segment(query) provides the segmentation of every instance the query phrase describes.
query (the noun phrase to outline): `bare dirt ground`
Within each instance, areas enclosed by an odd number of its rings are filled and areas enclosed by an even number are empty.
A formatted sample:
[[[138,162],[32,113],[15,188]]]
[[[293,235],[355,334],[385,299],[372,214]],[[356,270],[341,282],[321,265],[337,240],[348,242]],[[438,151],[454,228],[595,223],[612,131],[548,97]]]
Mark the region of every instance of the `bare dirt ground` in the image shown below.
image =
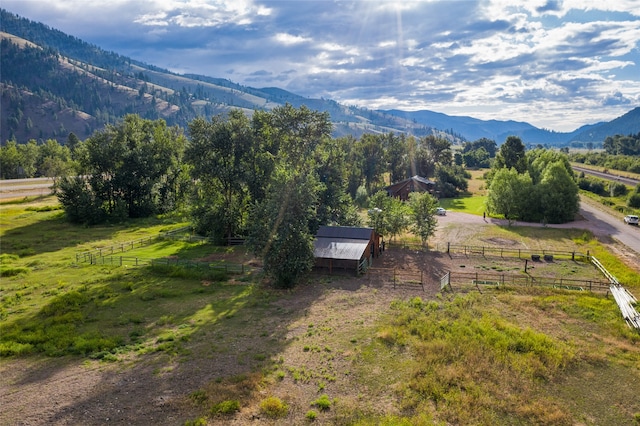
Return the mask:
[[[35,357],[0,361],[0,425],[100,425],[104,424],[137,425],[178,425],[201,414],[201,409],[189,404],[187,396],[220,378],[245,373],[259,366],[259,362],[246,357],[246,353],[255,353],[256,347],[270,341],[278,342],[278,349],[269,355],[283,359],[289,368],[308,368],[313,355],[302,351],[293,342],[304,337],[311,324],[338,331],[343,324],[356,324],[360,327],[371,327],[394,299],[418,296],[425,298],[434,297],[439,290],[439,278],[445,270],[460,267],[461,259],[441,253],[387,250],[376,262],[373,269],[364,277],[342,276],[319,276],[311,280],[312,285],[301,286],[285,294],[275,303],[280,316],[268,318],[266,323],[248,325],[258,331],[235,336],[228,336],[218,344],[225,349],[212,350],[208,337],[189,343],[192,355],[182,359],[168,359],[162,355],[146,355],[135,360],[108,363],[75,358],[52,359]],[[285,379],[264,390],[253,400],[257,401],[271,394],[279,396],[290,404],[290,417],[303,419],[310,402],[318,393],[317,385]],[[499,222],[456,212],[440,218],[440,229],[431,244],[448,241],[463,244],[476,234],[479,227],[490,226]],[[341,351],[326,362],[329,373],[337,375],[328,386],[332,392],[346,399],[367,390],[354,389],[347,375],[338,373],[348,369],[350,351]],[[236,416],[223,423],[235,425],[276,423],[260,417],[257,403],[242,408]],[[383,268],[396,268],[409,274],[423,270],[425,289],[416,283],[420,278],[407,278],[408,282],[395,288]],[[622,254],[640,270],[637,258],[611,240],[608,244],[612,250]],[[384,395],[372,396],[371,404],[383,410],[393,410]],[[464,258],[465,268],[471,268],[485,259]],[[498,240],[486,243],[517,246],[519,242]]]

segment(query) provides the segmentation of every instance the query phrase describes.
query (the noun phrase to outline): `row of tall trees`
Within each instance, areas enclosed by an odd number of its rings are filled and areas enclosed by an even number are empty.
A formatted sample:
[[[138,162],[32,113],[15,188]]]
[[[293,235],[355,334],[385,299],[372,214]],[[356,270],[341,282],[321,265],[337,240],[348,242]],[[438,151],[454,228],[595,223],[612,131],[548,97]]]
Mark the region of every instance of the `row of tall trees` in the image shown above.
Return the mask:
[[[109,219],[118,220],[127,218],[144,217],[154,213],[171,211],[183,200],[189,181],[182,159],[187,140],[178,127],[167,127],[163,120],[145,120],[136,115],[128,115],[120,125],[107,127],[104,131],[98,132],[74,148],[77,164],[74,174],[62,178],[58,183],[58,197],[70,221],[93,224]]]
[[[38,144],[33,139],[24,144],[19,144],[12,140],[8,141],[4,146],[0,147],[0,177],[4,179],[8,179],[42,177],[55,177],[65,175],[73,168],[72,161],[73,161],[72,152],[67,146],[60,145],[56,140],[50,139],[43,144]]]
[[[625,155],[611,154],[601,151],[600,152],[578,153],[571,153],[569,156],[570,160],[576,162],[591,165],[595,165],[610,169],[635,173],[640,173],[640,155]]]
[[[527,152],[523,143],[518,137],[511,136],[501,146],[491,171],[487,177],[490,183],[486,209],[491,213],[499,214],[510,220],[522,220],[532,222],[555,223],[563,223],[573,220],[579,209],[578,187],[566,154],[561,152],[542,149],[535,149]]]
[[[607,136],[603,143],[603,147],[608,154],[617,155],[626,155],[635,156],[640,155],[640,132],[636,134]]]

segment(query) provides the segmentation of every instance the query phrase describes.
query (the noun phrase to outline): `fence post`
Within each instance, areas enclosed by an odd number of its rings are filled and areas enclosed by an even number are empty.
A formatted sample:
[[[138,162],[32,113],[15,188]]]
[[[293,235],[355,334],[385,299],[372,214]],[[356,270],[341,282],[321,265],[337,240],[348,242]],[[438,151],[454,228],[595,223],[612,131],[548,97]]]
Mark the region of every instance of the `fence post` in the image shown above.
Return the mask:
[[[450,252],[450,242],[447,242],[447,254],[451,253]]]
[[[122,261],[122,256],[120,256],[120,266],[122,266],[123,260]]]

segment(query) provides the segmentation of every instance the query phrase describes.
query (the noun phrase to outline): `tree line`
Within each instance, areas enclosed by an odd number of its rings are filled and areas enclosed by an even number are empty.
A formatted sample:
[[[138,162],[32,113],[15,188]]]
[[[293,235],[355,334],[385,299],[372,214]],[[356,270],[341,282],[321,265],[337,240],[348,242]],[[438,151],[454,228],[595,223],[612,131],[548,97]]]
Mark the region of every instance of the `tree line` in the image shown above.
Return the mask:
[[[599,152],[577,153],[570,153],[569,156],[570,160],[579,163],[604,167],[606,169],[610,169],[640,174],[640,152],[635,155],[629,155],[613,154],[606,151],[601,151]]]
[[[425,244],[435,231],[437,199],[429,194],[413,194],[406,204],[388,196],[383,187],[415,175],[434,179],[438,196],[451,198],[467,190],[468,175],[464,165],[484,166],[488,157],[492,168],[486,175],[489,191],[487,206],[488,212],[514,219],[555,223],[572,220],[577,210],[577,187],[565,153],[536,149],[526,152],[522,140],[510,136],[498,152],[494,141],[483,139],[465,144],[462,151],[454,154],[449,141],[431,136],[420,138],[392,133],[332,138],[330,114],[287,105],[268,111],[256,111],[249,117],[241,110],[232,110],[226,116],[192,119],[187,129],[167,125],[165,121],[145,119],[133,114],[82,141],[71,134],[63,147],[52,140],[41,146],[32,141],[25,145],[8,142],[0,151],[5,175],[49,173],[61,177],[55,187],[69,221],[88,224],[123,220],[182,209],[189,211],[197,232],[220,242],[235,237],[245,238],[250,248],[264,260],[265,269],[281,286],[288,287],[313,265],[313,238],[320,225],[361,225],[358,208],[368,209],[367,224],[392,239],[408,228]],[[57,169],[45,168],[44,164],[58,164]]]
[[[465,169],[454,162],[450,142],[430,136],[418,139],[401,134],[366,134],[358,139],[352,137],[332,138],[330,114],[287,105],[268,111],[256,111],[249,117],[239,109],[211,119],[195,118],[186,129],[168,125],[162,120],[149,120],[133,114],[82,141],[71,134],[64,146],[51,139],[41,146],[33,140],[23,146],[9,141],[0,151],[5,177],[34,176],[47,173],[60,176],[55,187],[67,218],[72,222],[90,224],[123,220],[182,209],[189,212],[197,232],[224,243],[229,237],[243,237],[255,254],[264,260],[265,269],[282,287],[290,286],[313,265],[313,238],[320,225],[361,225],[358,208],[375,208],[383,213],[366,221],[382,234],[394,236],[411,226],[425,244],[435,230],[434,212],[438,202],[429,194],[415,195],[408,204],[389,198],[383,188],[389,184],[416,175],[435,179],[439,193],[454,196],[467,189]],[[55,172],[44,170],[45,158],[56,158],[59,166]]]

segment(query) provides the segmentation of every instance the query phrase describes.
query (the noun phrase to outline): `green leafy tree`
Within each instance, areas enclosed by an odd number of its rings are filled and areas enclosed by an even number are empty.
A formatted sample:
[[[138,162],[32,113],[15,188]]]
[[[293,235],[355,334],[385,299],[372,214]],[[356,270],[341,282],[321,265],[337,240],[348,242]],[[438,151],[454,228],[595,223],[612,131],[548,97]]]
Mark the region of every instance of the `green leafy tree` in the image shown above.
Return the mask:
[[[542,219],[545,223],[564,223],[573,220],[579,209],[579,193],[577,184],[567,170],[565,165],[561,160],[548,165],[544,170],[541,181],[536,190],[536,194],[538,195],[541,209],[539,209],[537,213],[543,216]],[[530,214],[534,214],[537,209],[529,209]]]
[[[508,169],[515,168],[518,173],[525,173],[527,165],[525,158],[525,147],[521,139],[516,136],[509,136],[506,140],[500,147],[498,154],[496,156],[495,167],[498,169],[504,168]]]
[[[310,111],[307,107],[296,109],[287,105],[275,109],[268,113],[263,112],[254,117],[254,133],[258,138],[262,153],[270,153],[263,158],[271,158],[274,166],[273,171],[268,174],[267,188],[262,199],[256,200],[250,216],[248,241],[254,252],[263,259],[266,272],[274,278],[276,285],[283,287],[292,287],[312,266],[314,261],[312,241],[318,226],[318,207],[319,195],[326,186],[320,183],[316,162],[318,148],[330,137],[331,125],[328,114]]]
[[[90,225],[101,223],[107,218],[105,211],[102,207],[102,200],[96,199],[95,193],[91,191],[87,179],[83,176],[64,176],[56,183],[58,199],[64,208],[67,219],[74,223],[82,223]]]
[[[347,159],[346,161],[347,151],[343,145],[345,139],[336,139],[326,138],[317,148],[315,154],[315,171],[321,184],[318,204],[317,221],[321,224],[335,224],[345,226],[354,226],[359,224],[360,220],[352,199],[347,192]]]
[[[385,153],[385,161],[390,174],[390,179],[391,183],[397,182],[407,178],[407,172],[408,168],[407,159],[408,161],[406,138],[404,134],[396,135],[393,133],[389,133],[382,135],[382,142]]]
[[[393,240],[408,228],[410,223],[409,220],[409,206],[397,198],[392,198],[391,208],[387,217],[388,227],[388,231],[391,238]]]
[[[107,127],[104,131],[97,132],[85,141],[86,154],[81,159],[83,163],[80,167],[88,176],[86,184],[76,180],[63,179],[58,196],[66,211],[78,210],[72,203],[92,201],[91,211],[102,211],[101,218],[111,218],[142,217],[158,212],[169,211],[177,205],[178,199],[183,193],[176,183],[183,172],[182,160],[186,139],[177,127],[168,128],[163,120],[145,120],[136,115],[128,115],[120,125]],[[65,193],[73,189],[74,193],[78,191],[89,192],[82,197],[74,196]],[[68,216],[72,221],[76,216],[70,213]]]
[[[239,235],[243,228],[248,204],[247,167],[250,157],[253,140],[250,122],[241,110],[231,110],[227,120],[217,116],[210,121],[198,117],[189,124],[189,132],[191,136],[191,142],[185,153],[185,159],[192,165],[191,174],[197,183],[196,199],[192,217],[199,233],[208,235],[221,241],[225,238]]]
[[[370,197],[369,204],[367,225],[375,230],[379,235],[389,235],[390,231],[389,217],[392,213],[392,207],[393,199],[388,195],[386,191],[378,191]]]
[[[570,175],[573,175],[573,170],[570,164],[568,156],[566,154],[559,151],[538,148],[526,152],[526,161],[528,165],[527,169],[535,185],[541,182],[544,171],[547,167],[549,165],[556,162],[560,162]]]
[[[533,191],[533,183],[528,173],[523,174],[519,174],[515,168],[508,169],[502,168],[497,171],[494,176],[490,185],[487,200],[487,209],[490,213],[501,214],[510,222],[523,217],[526,213],[526,209],[528,204],[528,197],[530,197]]]
[[[265,272],[273,278],[276,286],[282,288],[292,288],[304,274],[311,270],[314,264],[313,239],[317,229],[310,229],[309,224],[315,221],[317,184],[310,177],[283,167],[277,167],[265,199],[253,208],[248,243],[256,255],[263,259]]]
[[[429,237],[434,236],[437,226],[436,211],[438,204],[436,199],[431,195],[427,193],[414,193],[409,194],[409,205],[411,221],[411,229],[414,234],[420,237],[422,245],[426,247]]]
[[[472,176],[463,167],[455,165],[444,165],[438,164],[435,171],[436,187],[440,197],[445,198],[452,198],[457,196],[468,189],[468,180]]]
[[[38,163],[38,174],[42,176],[51,177],[60,177],[65,175],[69,172],[71,165],[71,155],[69,149],[65,146],[60,145],[57,140],[49,139],[44,144],[39,147],[37,165]]]
[[[374,192],[382,186],[383,182],[382,176],[385,170],[385,153],[381,137],[373,134],[364,134],[358,141],[355,149],[361,153],[360,159],[361,161],[357,166],[363,171],[364,179],[364,183],[368,193],[370,194]]]
[[[479,147],[477,149],[463,153],[462,156],[465,165],[470,168],[486,168],[490,167],[490,162],[491,158],[489,152],[488,153],[484,147]]]
[[[40,158],[40,150],[35,139],[30,139],[27,143],[18,145],[18,149],[20,153],[20,164],[22,168],[22,175],[28,178],[36,176],[38,171]],[[66,161],[67,157],[62,160]]]
[[[357,149],[357,144],[358,142],[353,136],[349,135],[350,136],[342,137],[337,139],[345,151],[346,153],[346,188],[347,192],[353,199],[357,199],[357,194],[360,188],[364,188],[365,194],[368,198],[369,195],[364,184],[364,172],[360,165],[364,164],[363,153]]]
[[[627,201],[627,206],[633,208],[640,208],[640,184],[637,184],[634,189],[629,195]]]
[[[1,163],[0,171],[3,178],[8,179],[14,179],[20,177],[21,165],[20,167],[22,161],[20,152],[18,149],[18,143],[14,140],[8,140],[5,145],[0,148],[0,165]]]
[[[447,140],[438,138],[432,135],[428,135],[420,140],[417,148],[416,155],[417,172],[420,176],[427,177],[434,177],[437,165],[450,165],[452,161],[451,143]]]

